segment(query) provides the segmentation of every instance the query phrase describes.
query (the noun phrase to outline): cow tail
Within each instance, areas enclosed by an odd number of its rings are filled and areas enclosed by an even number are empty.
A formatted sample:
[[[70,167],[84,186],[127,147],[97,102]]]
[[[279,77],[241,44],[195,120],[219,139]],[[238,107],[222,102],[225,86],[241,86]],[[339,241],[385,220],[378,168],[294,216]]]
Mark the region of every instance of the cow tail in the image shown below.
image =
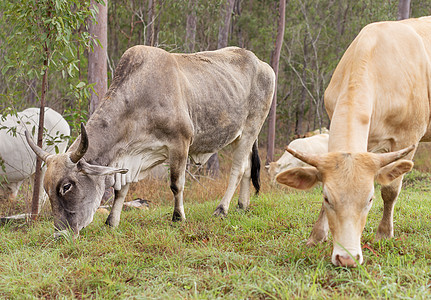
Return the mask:
[[[260,190],[260,172],[261,164],[258,152],[257,140],[256,140],[253,145],[252,149],[251,162],[251,178],[254,188],[255,186],[256,191],[256,195],[258,195]]]

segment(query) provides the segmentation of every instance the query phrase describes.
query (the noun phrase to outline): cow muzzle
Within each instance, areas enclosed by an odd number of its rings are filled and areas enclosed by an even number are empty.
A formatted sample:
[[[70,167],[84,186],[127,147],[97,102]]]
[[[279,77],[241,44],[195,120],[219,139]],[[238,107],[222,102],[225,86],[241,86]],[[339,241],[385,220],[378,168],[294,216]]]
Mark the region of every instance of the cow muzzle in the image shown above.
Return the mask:
[[[358,254],[355,261],[353,258],[349,256],[347,257],[339,255],[336,255],[335,260],[336,260],[336,264],[337,266],[348,267],[356,268],[357,267],[357,263],[356,262],[359,258]]]
[[[343,249],[339,249],[339,247],[334,247],[334,250],[332,254],[332,260],[331,258],[332,263],[336,266],[345,267],[349,267],[354,268],[363,263],[363,258],[361,249],[357,250],[353,250],[347,251]]]

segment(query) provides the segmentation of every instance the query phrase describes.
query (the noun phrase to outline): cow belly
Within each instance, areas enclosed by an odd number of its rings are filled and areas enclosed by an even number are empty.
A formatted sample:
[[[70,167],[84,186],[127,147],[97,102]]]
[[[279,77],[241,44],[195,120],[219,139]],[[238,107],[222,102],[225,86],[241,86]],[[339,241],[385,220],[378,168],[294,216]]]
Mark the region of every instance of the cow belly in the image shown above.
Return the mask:
[[[190,157],[196,157],[197,162],[205,163],[208,159],[211,154],[216,152],[235,141],[242,134],[242,130],[237,128],[241,126],[233,126],[229,128],[219,128],[205,134],[196,134],[190,147],[189,152]],[[209,156],[203,161],[202,159],[209,154]]]
[[[210,153],[191,154],[190,152],[189,156],[194,164],[201,165],[205,164],[208,160],[214,153],[212,152]]]

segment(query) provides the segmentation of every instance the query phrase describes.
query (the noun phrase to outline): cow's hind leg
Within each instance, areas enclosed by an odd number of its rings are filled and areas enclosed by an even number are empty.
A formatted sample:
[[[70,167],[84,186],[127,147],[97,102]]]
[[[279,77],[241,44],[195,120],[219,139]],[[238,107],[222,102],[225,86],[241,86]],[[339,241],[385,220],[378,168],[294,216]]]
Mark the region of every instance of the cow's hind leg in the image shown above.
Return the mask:
[[[125,198],[127,194],[129,188],[129,184],[127,184],[120,189],[122,190],[115,190],[115,196],[113,205],[110,213],[105,223],[106,224],[112,227],[117,227],[120,221],[120,217]]]
[[[181,221],[186,219],[184,210],[183,199],[183,195],[185,180],[185,172],[187,160],[188,151],[188,147],[184,144],[178,147],[178,145],[169,150],[170,168],[170,180],[171,182],[170,187],[174,197],[174,210],[172,218],[172,222]]]
[[[248,208],[250,201],[250,182],[252,181],[254,186],[256,190],[256,196],[259,192],[260,188],[260,166],[261,168],[260,159],[258,153],[257,140],[253,145],[252,151],[249,156],[249,158],[246,163],[245,171],[240,183],[240,189],[238,203],[238,207],[245,210]]]
[[[233,161],[227,189],[222,199],[216,209],[214,213],[215,216],[226,216],[228,212],[230,202],[237,187],[242,179],[239,202],[239,206],[243,208],[247,208],[249,202],[250,192],[250,171],[251,167],[250,162],[250,152],[254,140],[241,138],[233,144],[234,148]]]
[[[246,210],[248,208],[250,201],[250,188],[251,170],[250,161],[248,158],[245,163],[245,170],[243,174],[242,178],[240,182],[240,188],[238,202],[238,208]]]

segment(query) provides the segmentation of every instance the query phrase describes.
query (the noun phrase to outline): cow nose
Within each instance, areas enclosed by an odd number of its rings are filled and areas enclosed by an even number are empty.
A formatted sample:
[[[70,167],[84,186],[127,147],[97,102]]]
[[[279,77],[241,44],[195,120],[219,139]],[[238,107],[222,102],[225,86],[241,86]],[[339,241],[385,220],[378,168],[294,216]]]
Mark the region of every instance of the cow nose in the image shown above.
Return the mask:
[[[336,257],[336,261],[338,266],[346,267],[350,267],[354,268],[358,266],[357,265],[355,261],[352,257],[348,256],[342,256],[337,254]],[[357,260],[359,260],[359,254],[357,257]]]

